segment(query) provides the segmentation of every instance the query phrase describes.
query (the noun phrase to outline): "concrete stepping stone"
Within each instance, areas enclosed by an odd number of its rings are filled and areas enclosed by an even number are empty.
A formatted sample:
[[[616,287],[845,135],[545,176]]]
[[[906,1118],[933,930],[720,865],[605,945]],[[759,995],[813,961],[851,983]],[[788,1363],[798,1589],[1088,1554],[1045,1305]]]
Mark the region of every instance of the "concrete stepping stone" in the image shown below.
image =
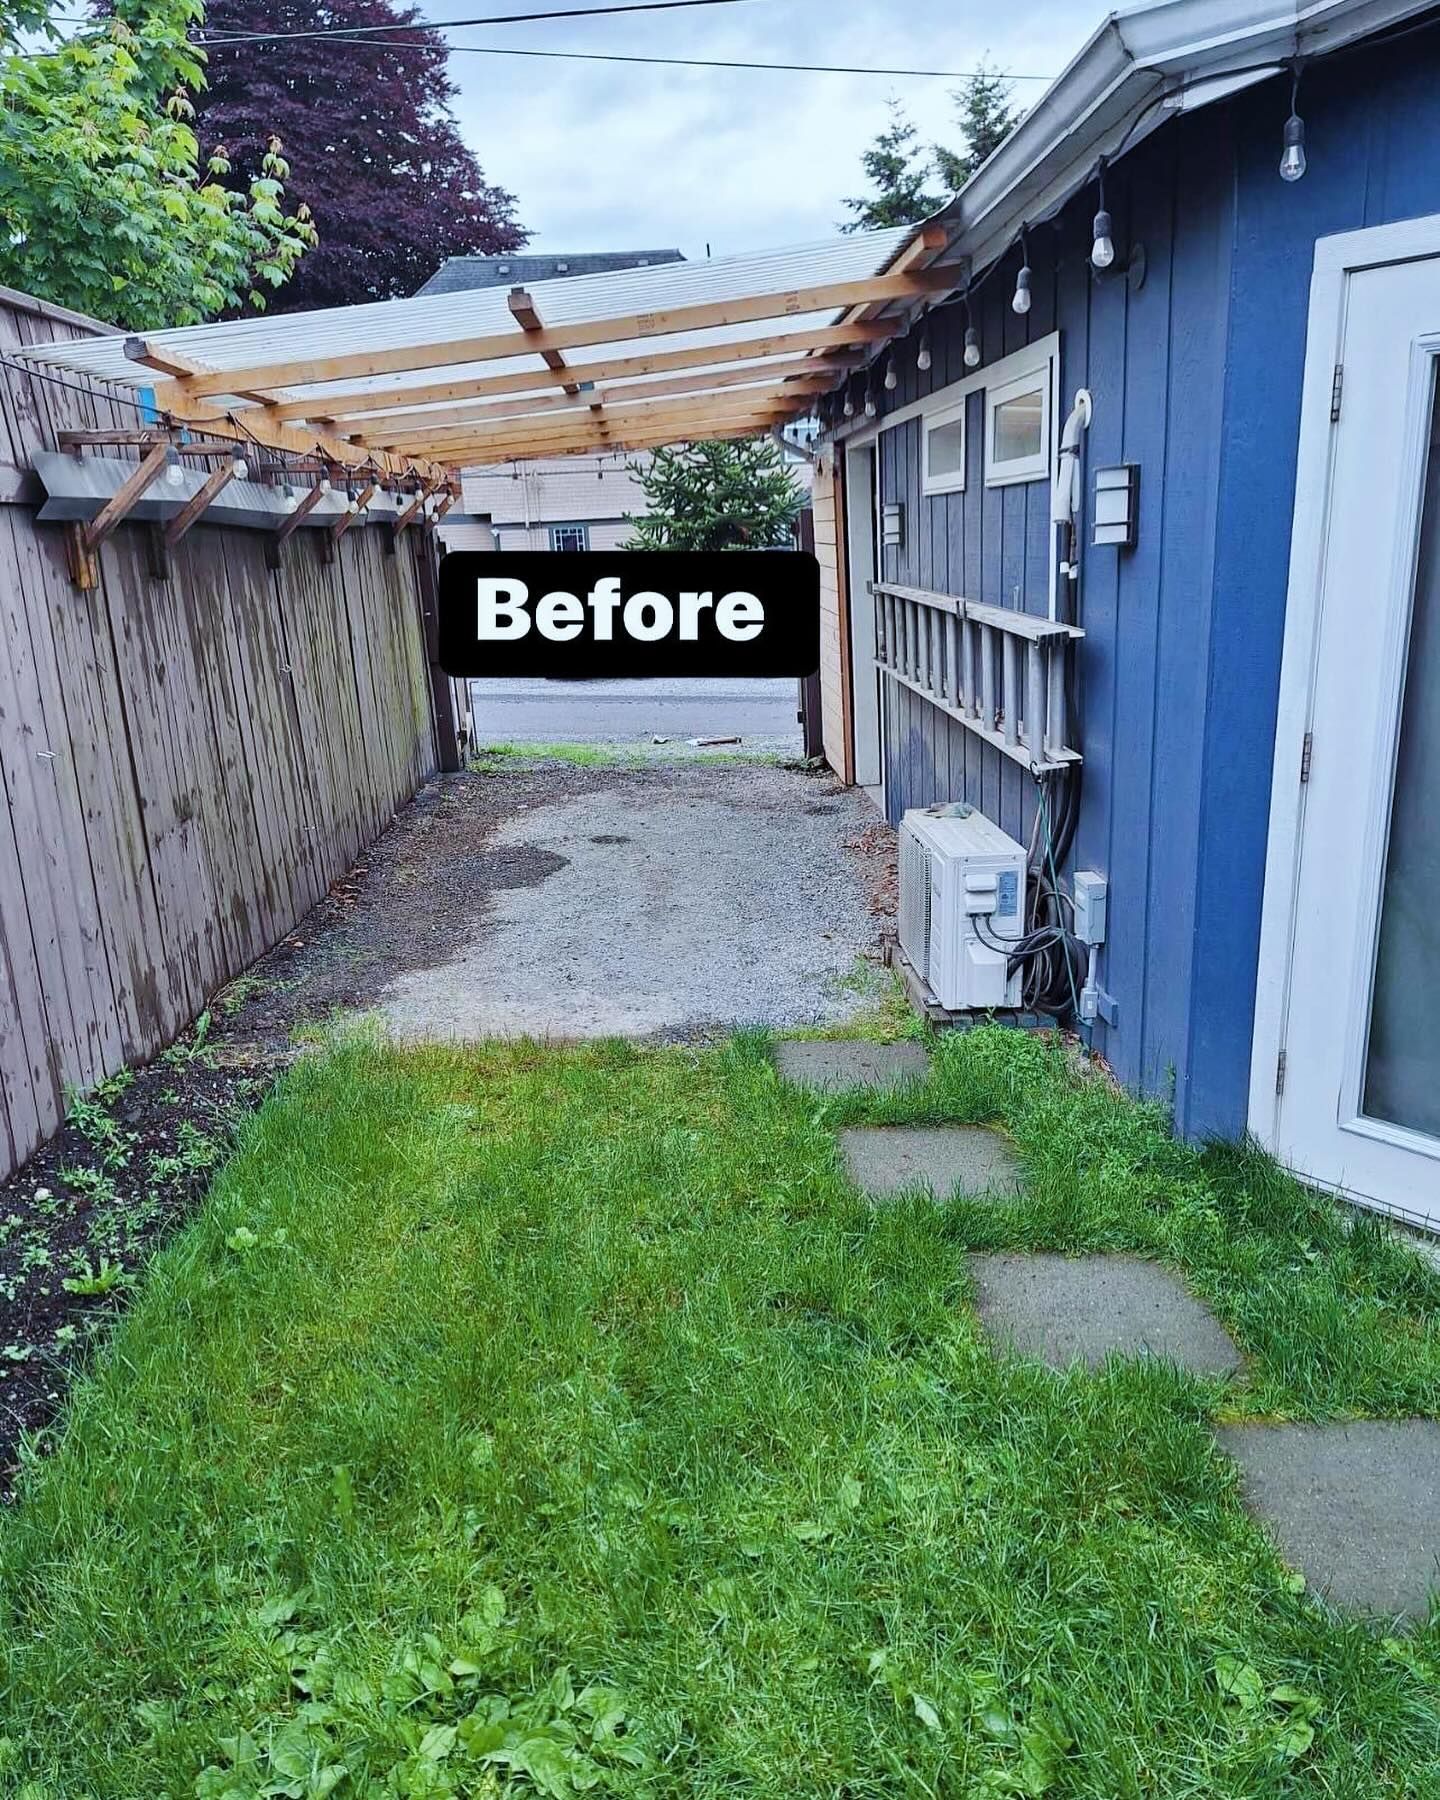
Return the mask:
[[[1241,1496],[1247,1510],[1269,1531],[1281,1556],[1302,1571],[1310,1587],[1335,1605],[1392,1617],[1428,1618],[1432,1591],[1440,1598],[1440,1422],[1418,1419],[1316,1424],[1239,1424],[1220,1427],[1217,1441],[1241,1466]]]
[[[1009,1141],[997,1131],[977,1126],[889,1126],[847,1129],[840,1133],[840,1146],[850,1176],[860,1188],[876,1196],[916,1187],[927,1187],[938,1199],[947,1199],[958,1190],[973,1195],[1013,1196],[1022,1191],[1021,1171]]]
[[[1205,1306],[1174,1275],[1157,1263],[1126,1255],[991,1254],[971,1258],[980,1318],[989,1337],[1059,1369],[1078,1361],[1090,1368],[1100,1367],[1109,1355],[1162,1357],[1202,1376],[1238,1371],[1243,1361],[1228,1334]]]
[[[888,1087],[904,1079],[923,1079],[929,1071],[929,1054],[922,1044],[906,1041],[886,1044],[853,1040],[781,1040],[774,1045],[774,1063],[782,1078],[792,1083],[825,1090],[840,1090],[853,1087]]]

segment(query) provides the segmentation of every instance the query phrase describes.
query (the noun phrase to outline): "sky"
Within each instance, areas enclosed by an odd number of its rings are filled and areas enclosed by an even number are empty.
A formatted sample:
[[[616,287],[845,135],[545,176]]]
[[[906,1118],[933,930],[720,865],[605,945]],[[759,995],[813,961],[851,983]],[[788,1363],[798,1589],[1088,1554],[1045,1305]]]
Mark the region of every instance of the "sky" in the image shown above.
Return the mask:
[[[950,80],[584,63],[471,54],[459,46],[478,45],[965,71],[983,59],[1014,75],[1056,75],[1102,22],[1103,0],[1013,0],[1000,7],[967,0],[738,0],[681,11],[466,29],[448,33],[459,124],[488,178],[513,192],[535,250],[553,252],[677,247],[689,258],[800,244],[831,236],[846,215],[843,198],[866,190],[858,159],[887,121],[887,100],[901,99],[926,140],[956,141]],[[427,0],[424,16],[441,21],[491,10],[473,0]],[[584,0],[500,0],[494,12],[517,12]],[[1033,104],[1045,83],[1016,81],[1015,100]]]

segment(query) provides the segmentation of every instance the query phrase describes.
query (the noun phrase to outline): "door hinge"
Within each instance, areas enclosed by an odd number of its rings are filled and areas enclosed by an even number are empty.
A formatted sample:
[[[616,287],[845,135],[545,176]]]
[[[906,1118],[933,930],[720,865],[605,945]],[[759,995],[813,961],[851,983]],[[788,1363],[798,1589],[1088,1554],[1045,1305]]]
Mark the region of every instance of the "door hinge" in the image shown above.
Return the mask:
[[[1303,736],[1299,779],[1301,784],[1308,783],[1310,779],[1313,748],[1313,734],[1308,731]]]
[[[1278,1052],[1276,1069],[1275,1090],[1277,1096],[1283,1095],[1285,1088],[1287,1061],[1287,1051],[1283,1048]]]
[[[1338,422],[1341,415],[1344,375],[1343,364],[1337,363],[1333,371],[1330,419],[1332,424]]]

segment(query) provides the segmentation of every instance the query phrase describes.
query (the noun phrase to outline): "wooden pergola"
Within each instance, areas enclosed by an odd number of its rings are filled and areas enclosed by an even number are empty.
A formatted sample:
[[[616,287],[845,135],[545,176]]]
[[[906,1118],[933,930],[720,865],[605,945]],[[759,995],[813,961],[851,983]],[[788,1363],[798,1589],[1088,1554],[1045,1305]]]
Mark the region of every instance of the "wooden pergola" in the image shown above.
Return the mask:
[[[864,364],[915,310],[965,282],[964,265],[935,262],[945,249],[945,229],[930,225],[849,237],[802,249],[548,281],[530,288],[490,289],[375,305],[45,346],[19,352],[111,381],[152,388],[155,411],[167,424],[220,435],[232,433],[279,452],[434,484],[461,467],[581,453],[632,451],[703,438],[735,438],[767,432],[811,411],[818,396]]]

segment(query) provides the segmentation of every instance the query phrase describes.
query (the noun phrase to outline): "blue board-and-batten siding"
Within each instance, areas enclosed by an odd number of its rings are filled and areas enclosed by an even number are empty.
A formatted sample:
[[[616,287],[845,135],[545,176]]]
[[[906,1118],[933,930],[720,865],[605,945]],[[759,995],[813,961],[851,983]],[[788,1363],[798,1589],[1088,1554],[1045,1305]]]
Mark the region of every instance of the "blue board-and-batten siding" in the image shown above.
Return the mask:
[[[1084,756],[1082,813],[1068,868],[1097,867],[1111,878],[1110,932],[1100,979],[1119,1007],[1115,1025],[1097,1030],[1097,1046],[1129,1087],[1174,1098],[1177,1128],[1190,1135],[1237,1135],[1245,1126],[1271,777],[1311,266],[1318,236],[1440,212],[1440,25],[1309,65],[1302,90],[1311,166],[1300,184],[1283,184],[1276,173],[1289,84],[1276,80],[1166,125],[1111,169],[1106,190],[1121,256],[1143,241],[1149,270],[1143,288],[1093,279],[1087,263],[1093,190],[1031,236],[1034,305],[1027,320],[1010,312],[1016,254],[989,276],[974,305],[986,363],[1056,329],[1061,335],[1061,415],[1081,385],[1095,398],[1085,471],[1119,460],[1141,465],[1139,542],[1131,553],[1085,546],[1078,608],[1084,629],[1078,735]],[[883,497],[905,502],[908,544],[884,563],[887,576],[993,603],[1045,610],[1048,582],[1045,484],[988,492],[982,484],[980,398],[970,399],[968,487],[962,496],[922,497],[916,422],[881,440]],[[890,816],[939,798],[965,797],[1023,840],[1031,818],[1027,778],[927,702],[888,683],[886,770]],[[916,331],[893,348],[899,386],[879,400],[898,407],[962,378],[963,309],[948,305],[930,315],[931,371],[915,370]]]
[[[1143,288],[1093,280],[1088,260],[1093,196],[1031,235],[1032,309],[1023,320],[1009,308],[1018,256],[999,266],[974,301],[985,364],[1059,330],[1061,418],[1082,385],[1095,397],[1087,466],[1130,459],[1141,464],[1141,524],[1135,551],[1087,550],[1078,599],[1084,642],[1078,730],[1085,758],[1081,814],[1069,866],[1101,868],[1113,885],[1103,984],[1119,1004],[1117,1024],[1097,1029],[1097,1045],[1124,1081],[1147,1092],[1173,1093],[1184,1111],[1200,776],[1196,748],[1204,732],[1209,604],[1233,194],[1210,118],[1203,133],[1190,120],[1161,134],[1143,160],[1115,171],[1107,194],[1121,245],[1144,241],[1149,267]],[[906,502],[906,544],[885,552],[884,574],[891,579],[1042,613],[1050,603],[1049,486],[1043,482],[986,490],[983,478],[983,396],[968,400],[967,487],[962,494],[926,497],[920,493],[918,420],[880,437],[882,497]],[[887,802],[891,817],[939,798],[965,797],[1023,842],[1029,835],[1035,797],[1029,776],[917,695],[888,683]],[[962,378],[963,308],[938,308],[928,322],[933,361],[927,376],[914,369],[914,335],[894,350],[899,387],[884,399],[899,405]],[[1176,231],[1177,196],[1184,191],[1185,229]]]
[[[1277,117],[1289,95],[1266,83],[1227,107],[1234,146],[1235,213],[1222,455],[1218,483],[1208,693],[1199,816],[1192,982],[1197,995],[1185,1057],[1192,1100],[1185,1122],[1193,1132],[1232,1133],[1243,1124],[1246,1108],[1276,709],[1282,648],[1310,276],[1315,239],[1326,235],[1440,213],[1440,25],[1309,65],[1301,87],[1310,167],[1293,186],[1277,179]],[[1315,755],[1338,753],[1321,735]]]

